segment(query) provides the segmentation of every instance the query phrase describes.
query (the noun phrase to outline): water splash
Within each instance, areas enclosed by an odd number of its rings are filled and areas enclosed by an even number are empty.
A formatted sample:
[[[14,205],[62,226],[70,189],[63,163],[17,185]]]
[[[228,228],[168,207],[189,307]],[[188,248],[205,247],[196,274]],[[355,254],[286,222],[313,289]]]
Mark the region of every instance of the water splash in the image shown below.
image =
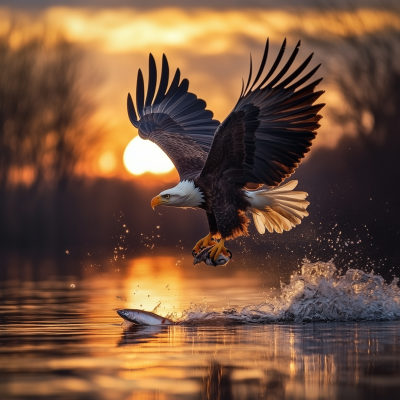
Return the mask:
[[[161,302],[160,300],[152,311],[153,313],[157,313],[158,308],[161,306]]]
[[[400,290],[397,283],[399,279],[395,278],[390,284],[386,284],[381,276],[355,269],[349,269],[345,274],[340,275],[333,262],[305,262],[302,267],[301,274],[296,274],[291,277],[289,285],[281,284],[281,292],[279,296],[267,299],[261,304],[248,305],[240,311],[233,308],[220,312],[208,310],[208,305],[193,305],[183,313],[181,320],[184,325],[238,323],[248,324],[257,323],[290,322],[302,323],[306,322],[351,321],[379,321],[400,319]]]

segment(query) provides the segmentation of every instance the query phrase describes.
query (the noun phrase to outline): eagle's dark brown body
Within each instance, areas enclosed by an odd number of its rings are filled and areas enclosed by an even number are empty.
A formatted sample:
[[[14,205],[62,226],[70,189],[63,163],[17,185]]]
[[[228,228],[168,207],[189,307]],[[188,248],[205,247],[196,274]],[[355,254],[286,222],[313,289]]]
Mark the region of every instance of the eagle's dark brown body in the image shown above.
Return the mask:
[[[200,179],[195,179],[194,182],[196,186],[200,188],[205,195],[205,202],[198,207],[206,211],[210,232],[216,238],[222,237],[228,240],[244,235],[248,235],[247,227],[250,222],[246,214],[250,204],[241,186],[237,184],[226,181],[217,180],[214,184],[209,186]]]

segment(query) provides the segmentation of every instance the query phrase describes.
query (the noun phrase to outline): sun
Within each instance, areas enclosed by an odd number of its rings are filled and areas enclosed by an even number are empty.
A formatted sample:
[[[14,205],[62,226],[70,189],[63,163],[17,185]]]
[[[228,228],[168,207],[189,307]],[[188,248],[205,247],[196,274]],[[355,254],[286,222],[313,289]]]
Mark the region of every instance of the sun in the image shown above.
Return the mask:
[[[129,142],[124,152],[123,158],[124,164],[127,170],[134,175],[140,175],[146,172],[150,172],[156,174],[161,174],[169,172],[175,167],[166,154],[155,144],[148,140],[143,140],[138,136]]]

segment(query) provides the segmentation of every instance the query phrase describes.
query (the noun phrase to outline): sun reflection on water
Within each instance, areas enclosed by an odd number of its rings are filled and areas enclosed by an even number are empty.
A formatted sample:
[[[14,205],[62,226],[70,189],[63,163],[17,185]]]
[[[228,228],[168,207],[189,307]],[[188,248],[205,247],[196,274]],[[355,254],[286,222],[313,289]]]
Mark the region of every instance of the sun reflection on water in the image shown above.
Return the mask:
[[[159,310],[164,316],[166,309],[169,313],[180,309],[179,295],[182,291],[182,282],[181,269],[176,268],[176,258],[172,257],[150,257],[135,259],[130,262],[127,272],[127,276],[124,280],[124,292],[128,298],[127,303],[128,307],[123,308],[138,308],[146,310],[152,310],[161,301],[161,305]]]
[[[193,326],[143,326],[123,327],[114,309],[141,306],[149,311],[161,300],[163,313],[185,309],[191,301],[201,302],[205,295],[211,307],[245,304],[255,300],[263,282],[242,269],[196,268],[185,260],[177,266],[177,259],[182,260],[182,254],[140,258],[123,261],[117,273],[114,267],[107,270],[87,269],[83,278],[68,277],[56,280],[50,263],[41,282],[18,282],[18,268],[12,264],[12,280],[0,282],[0,310],[2,321],[0,328],[0,392],[12,399],[27,396],[83,396],[88,399],[123,400],[130,398],[160,399],[237,398],[284,398],[337,400],[365,387],[387,387],[388,398],[399,389],[400,326],[398,322],[330,324],[296,324]],[[386,376],[382,374],[380,368],[392,371]],[[73,290],[69,286],[72,280],[77,285]]]

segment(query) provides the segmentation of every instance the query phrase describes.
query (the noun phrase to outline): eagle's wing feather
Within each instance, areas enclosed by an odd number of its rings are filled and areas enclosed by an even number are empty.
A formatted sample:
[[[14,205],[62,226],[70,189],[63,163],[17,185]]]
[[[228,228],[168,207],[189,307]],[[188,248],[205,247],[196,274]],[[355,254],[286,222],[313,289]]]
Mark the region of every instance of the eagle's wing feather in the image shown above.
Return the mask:
[[[180,72],[178,68],[168,89],[169,73],[169,67],[165,55],[163,55],[160,83],[157,92],[157,68],[153,57],[150,53],[149,62],[149,77],[147,93],[145,98],[144,82],[141,70],[138,71],[136,95],[136,101],[137,113],[130,94],[128,94],[127,107],[130,121],[139,131],[139,136],[143,139],[151,140],[165,152],[177,168],[181,180],[194,178],[202,169],[211,146],[215,130],[219,125],[219,121],[213,119],[213,113],[206,109],[206,101],[197,98],[193,93],[188,92],[189,82],[186,78],[180,81]]]
[[[269,42],[267,42],[260,68],[254,81],[251,85],[251,67],[248,81],[234,109],[216,131],[213,143],[206,162],[199,178],[214,177],[218,176],[243,186],[247,183],[265,184],[271,186],[276,186],[292,174],[304,156],[308,152],[319,126],[318,121],[322,118],[318,113],[324,104],[313,105],[315,101],[322,95],[323,91],[314,92],[321,79],[315,81],[300,89],[319,68],[319,65],[296,82],[292,83],[307,67],[313,55],[311,55],[293,72],[286,79],[282,80],[294,61],[300,46],[299,42],[289,59],[283,67],[272,80],[268,82],[277,69],[287,45],[285,39],[277,58],[270,70],[258,86],[253,89],[263,73],[267,58]]]

